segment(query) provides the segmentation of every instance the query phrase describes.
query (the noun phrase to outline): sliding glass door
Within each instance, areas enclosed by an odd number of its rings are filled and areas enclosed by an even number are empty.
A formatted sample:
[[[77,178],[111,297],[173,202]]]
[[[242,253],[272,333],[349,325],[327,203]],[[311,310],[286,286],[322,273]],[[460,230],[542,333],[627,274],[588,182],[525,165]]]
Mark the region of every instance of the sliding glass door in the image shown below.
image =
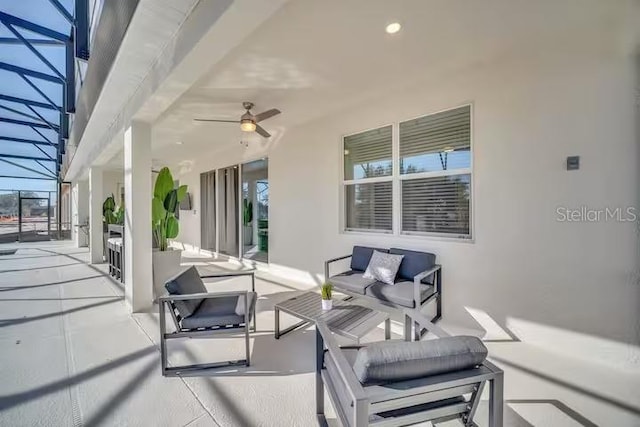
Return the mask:
[[[267,263],[269,248],[269,198],[268,161],[266,158],[236,166],[232,166],[200,174],[201,225],[201,248],[207,250],[247,260]]]
[[[268,223],[269,191],[268,176],[268,159],[256,160],[242,165],[242,224],[243,246],[242,258],[262,262],[268,262],[268,244],[269,240]]]
[[[216,178],[216,170],[200,174],[201,209],[200,207],[201,223],[201,248],[210,251],[215,252],[217,247],[216,244],[216,192],[215,188]]]
[[[218,252],[227,255],[234,257],[240,257],[240,253],[239,236],[240,232],[239,225],[239,175],[237,166],[233,166],[218,170],[217,190],[218,192],[217,204],[218,230]]]

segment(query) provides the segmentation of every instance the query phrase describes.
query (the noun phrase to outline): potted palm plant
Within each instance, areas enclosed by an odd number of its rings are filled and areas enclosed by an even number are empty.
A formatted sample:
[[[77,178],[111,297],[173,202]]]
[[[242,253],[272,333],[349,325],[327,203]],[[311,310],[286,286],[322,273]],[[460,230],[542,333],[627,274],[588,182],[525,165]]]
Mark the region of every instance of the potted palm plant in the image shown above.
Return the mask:
[[[323,310],[331,310],[332,308],[332,285],[328,283],[324,283],[321,287],[322,307]]]
[[[157,298],[165,293],[164,285],[167,279],[179,272],[181,254],[180,250],[169,247],[168,240],[176,238],[179,232],[179,224],[176,214],[180,201],[184,198],[187,192],[187,186],[183,185],[178,188],[174,188],[174,181],[169,168],[163,167],[156,178],[152,203],[152,227],[153,237],[157,247],[153,252],[153,281],[155,294]]]

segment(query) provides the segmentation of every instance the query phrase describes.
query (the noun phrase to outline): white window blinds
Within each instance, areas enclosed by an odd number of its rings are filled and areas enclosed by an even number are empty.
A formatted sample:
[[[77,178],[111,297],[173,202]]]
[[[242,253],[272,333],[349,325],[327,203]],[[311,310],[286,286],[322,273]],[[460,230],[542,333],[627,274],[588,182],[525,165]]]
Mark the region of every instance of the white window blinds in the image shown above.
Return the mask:
[[[348,231],[374,231],[398,234],[432,234],[463,238],[471,238],[472,157],[471,146],[471,105],[449,110],[344,137],[343,141],[344,155],[344,187],[345,215],[344,228]],[[394,198],[394,189],[399,193]]]

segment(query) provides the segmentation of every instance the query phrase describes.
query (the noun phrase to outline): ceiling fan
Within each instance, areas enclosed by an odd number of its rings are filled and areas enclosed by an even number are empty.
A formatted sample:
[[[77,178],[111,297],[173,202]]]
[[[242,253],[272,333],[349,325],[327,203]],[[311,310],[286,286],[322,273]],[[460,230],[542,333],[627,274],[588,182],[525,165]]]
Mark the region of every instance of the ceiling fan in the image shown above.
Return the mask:
[[[211,122],[234,123],[240,123],[241,130],[247,132],[252,132],[254,131],[265,138],[269,138],[271,135],[263,128],[258,123],[281,113],[281,111],[277,109],[271,109],[255,115],[250,111],[255,105],[251,102],[243,102],[243,107],[247,111],[241,116],[240,120],[229,120],[207,119],[194,119],[194,121]]]

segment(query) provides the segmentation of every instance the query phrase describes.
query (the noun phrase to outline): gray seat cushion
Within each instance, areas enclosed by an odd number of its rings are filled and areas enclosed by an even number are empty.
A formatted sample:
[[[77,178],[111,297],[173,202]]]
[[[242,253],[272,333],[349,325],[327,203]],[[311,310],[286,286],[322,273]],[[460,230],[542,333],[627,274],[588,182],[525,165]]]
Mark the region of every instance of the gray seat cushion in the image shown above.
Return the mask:
[[[353,401],[338,371],[332,358],[327,355],[327,351],[325,351],[324,362],[338,400],[337,404],[341,406],[343,411],[347,414],[351,414],[353,410]],[[403,416],[453,403],[459,403],[465,401],[463,397],[460,396],[449,399],[384,412],[370,416],[370,421],[379,420],[383,418]],[[385,393],[389,395],[389,399],[393,399],[393,394],[397,392],[402,392],[408,388],[413,387],[418,388],[428,384],[419,381],[413,385],[406,382],[401,386],[397,387],[392,383],[380,386],[369,386],[364,383],[364,390],[366,395],[371,398],[375,395],[379,397],[380,393],[380,387],[386,387]],[[342,352],[351,368],[356,362],[359,351],[359,347],[343,347]],[[394,340],[396,341],[386,341],[401,343],[405,341]],[[440,377],[434,376],[435,380]]]
[[[375,279],[367,279],[363,277],[363,272],[353,270],[333,276],[329,280],[332,285],[334,285],[339,291],[340,289],[364,295],[365,293],[365,289],[376,281]]]
[[[389,251],[390,254],[403,255],[404,257],[398,271],[398,279],[412,281],[414,277],[420,273],[433,268],[435,265],[436,256],[431,253],[408,250],[396,248],[391,248]],[[422,281],[425,283],[433,284],[433,275],[430,275]]]
[[[407,281],[400,281],[393,285],[385,284],[381,282],[376,282],[367,287],[365,291],[365,295],[373,297],[383,301],[409,308],[415,308],[414,299],[414,283]],[[428,297],[434,293],[434,288],[432,285],[420,284],[421,303],[425,301]]]
[[[358,246],[354,246],[352,251],[351,264],[350,266],[351,270],[361,271],[365,271],[369,263],[374,250],[385,253],[389,253],[387,249],[382,249],[370,247]]]
[[[245,316],[244,295],[239,296],[225,296],[210,298],[206,298],[193,314],[189,317],[182,319],[181,324],[182,328],[187,329],[205,328],[217,326],[238,325],[245,323]],[[249,319],[250,321],[257,298],[257,294],[252,291],[247,294],[249,306]]]
[[[202,293],[206,293],[207,290],[195,266],[192,266],[170,279],[165,283],[165,287],[170,295],[188,295]],[[198,299],[194,300],[178,301],[173,302],[181,317],[186,318],[192,315],[203,301],[202,299]]]
[[[354,373],[362,384],[395,382],[473,368],[481,364],[486,358],[488,351],[479,338],[470,336],[455,336],[426,341],[408,342],[380,342],[374,343],[360,349],[353,366]]]

